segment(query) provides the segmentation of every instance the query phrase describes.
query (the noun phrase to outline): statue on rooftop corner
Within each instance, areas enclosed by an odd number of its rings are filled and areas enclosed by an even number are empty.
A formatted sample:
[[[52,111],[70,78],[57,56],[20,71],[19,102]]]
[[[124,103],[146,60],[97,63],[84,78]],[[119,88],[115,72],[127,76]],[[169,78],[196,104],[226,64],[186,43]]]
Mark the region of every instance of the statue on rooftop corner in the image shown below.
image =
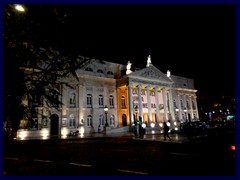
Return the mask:
[[[128,63],[126,67],[127,71],[126,69],[126,74],[130,74],[132,72],[131,69],[132,62],[131,64],[129,60]]]
[[[147,61],[147,67],[149,67],[151,63],[151,56],[149,54]]]
[[[168,69],[167,71],[167,77],[171,78],[170,77],[171,73]]]

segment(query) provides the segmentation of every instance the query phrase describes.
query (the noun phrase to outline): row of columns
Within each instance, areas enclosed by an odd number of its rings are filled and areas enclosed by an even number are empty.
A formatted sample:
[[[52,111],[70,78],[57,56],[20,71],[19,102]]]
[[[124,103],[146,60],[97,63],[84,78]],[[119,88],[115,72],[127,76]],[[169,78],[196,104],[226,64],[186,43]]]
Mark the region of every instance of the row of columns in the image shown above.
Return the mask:
[[[180,119],[184,119],[186,120],[189,112],[192,120],[194,116],[194,111],[197,119],[199,119],[197,103],[196,96],[189,96],[189,102],[190,110],[186,108],[187,112],[184,112],[184,110],[180,108],[181,104],[179,95],[178,94],[177,99],[179,107],[179,111],[177,113],[174,106],[173,101],[172,88],[168,88],[168,92],[165,87],[161,87],[162,91],[162,95],[164,107],[164,119],[162,119],[166,121],[171,120],[175,121],[175,114],[176,112],[178,118]],[[133,105],[132,90],[132,84],[128,84],[129,100],[130,121],[132,124],[134,120],[134,113],[133,109],[134,109]],[[143,118],[143,113],[142,98],[141,94],[142,86],[140,83],[138,86],[138,102],[139,116]],[[155,87],[155,91],[156,113],[156,119],[160,124],[160,119],[159,100],[158,87]],[[150,96],[150,86],[147,86],[147,95],[148,113],[148,117],[151,124],[152,121],[152,112]],[[187,99],[186,95],[183,95],[184,107],[187,107]],[[192,107],[193,107],[192,101],[194,102],[195,106],[195,112]],[[187,114],[185,115],[185,119],[182,114]]]
[[[164,113],[164,120],[169,120],[170,118],[168,114],[174,114],[174,110],[172,100],[172,91],[170,88],[168,93],[167,91],[166,93],[166,88],[162,88],[163,95]],[[134,115],[133,109],[134,109],[133,105],[132,90],[132,84],[130,84],[128,85],[128,89],[129,95],[128,93],[129,99],[129,106],[130,118],[130,122],[133,123],[134,119],[133,113]],[[150,96],[150,86],[147,86],[147,95],[148,113],[148,117],[150,122],[152,122],[152,112]],[[143,113],[142,108],[143,110],[142,101],[141,91],[142,89],[142,85],[138,85],[138,94],[139,116],[143,118]],[[160,116],[158,91],[157,92],[158,88],[156,86],[155,88],[155,93],[156,111],[156,119],[160,124]],[[172,120],[175,120],[175,116],[172,116]]]
[[[180,110],[177,113],[179,118],[181,119],[185,119],[186,121],[187,117],[185,117],[185,118],[181,115],[186,113],[189,114],[189,112],[191,117],[193,120],[194,114],[194,110],[196,114],[195,114],[197,119],[199,119],[198,110],[196,109],[198,109],[196,96],[192,96],[183,94],[181,95],[177,95],[177,100],[179,105],[178,109]],[[187,108],[187,101],[188,99],[189,100],[189,104],[190,108],[191,109]],[[183,101],[183,108],[182,110],[181,103],[181,98]],[[195,110],[191,107],[193,107],[192,101],[193,101],[195,106]],[[184,109],[186,109],[186,112],[184,112]],[[187,96],[189,96],[189,98],[187,99]],[[182,96],[182,98],[179,97]]]

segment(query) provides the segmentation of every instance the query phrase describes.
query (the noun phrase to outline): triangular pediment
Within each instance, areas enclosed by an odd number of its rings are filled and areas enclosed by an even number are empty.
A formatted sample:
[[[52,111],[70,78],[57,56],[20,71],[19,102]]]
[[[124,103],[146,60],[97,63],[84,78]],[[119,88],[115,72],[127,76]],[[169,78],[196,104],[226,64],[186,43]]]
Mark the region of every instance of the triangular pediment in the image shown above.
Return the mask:
[[[128,77],[136,78],[140,78],[144,79],[153,80],[161,82],[172,83],[173,81],[168,77],[166,77],[168,76],[159,70],[159,69],[152,65],[150,65],[150,66],[140,70],[133,72],[129,74],[128,73]]]

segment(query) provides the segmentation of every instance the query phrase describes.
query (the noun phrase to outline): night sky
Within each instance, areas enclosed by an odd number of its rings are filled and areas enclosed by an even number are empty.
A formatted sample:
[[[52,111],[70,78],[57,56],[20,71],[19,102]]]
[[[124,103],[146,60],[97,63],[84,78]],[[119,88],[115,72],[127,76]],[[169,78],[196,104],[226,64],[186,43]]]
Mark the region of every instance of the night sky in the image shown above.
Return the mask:
[[[160,71],[165,72],[170,69],[172,75],[177,75],[195,79],[195,87],[198,91],[198,95],[203,95],[207,94],[212,96],[219,95],[235,95],[235,29],[234,6],[228,5],[155,5],[95,5],[45,5],[27,5],[28,11],[32,18],[37,21],[45,27],[44,33],[61,47],[62,51],[70,52],[73,51],[87,57],[123,64],[127,64],[128,60],[132,62],[132,67],[144,68],[146,66],[147,56],[151,54],[152,62]],[[57,15],[59,22],[63,22],[61,26],[57,25],[53,18]]]

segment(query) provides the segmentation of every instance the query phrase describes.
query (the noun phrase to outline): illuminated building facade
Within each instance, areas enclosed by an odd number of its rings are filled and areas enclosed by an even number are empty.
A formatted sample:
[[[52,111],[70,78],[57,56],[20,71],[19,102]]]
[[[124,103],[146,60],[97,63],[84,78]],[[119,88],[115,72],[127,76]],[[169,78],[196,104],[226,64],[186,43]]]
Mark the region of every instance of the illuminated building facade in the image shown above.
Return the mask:
[[[50,109],[45,106],[37,107],[41,115],[35,118],[36,126],[31,128],[31,136],[44,136],[55,135],[62,136],[78,130],[83,134],[88,134],[98,132],[99,128],[102,133],[107,121],[107,132],[115,132],[128,131],[130,126],[134,123],[134,120],[139,119],[146,123],[149,126],[157,126],[164,121],[169,121],[172,125],[174,122],[187,121],[194,121],[199,119],[196,95],[197,90],[194,89],[194,83],[193,79],[172,75],[168,70],[166,74],[162,72],[153,65],[149,56],[147,60],[146,68],[132,70],[130,61],[125,65],[108,62],[101,62],[97,60],[93,60],[86,68],[77,70],[79,81],[69,77],[62,80],[68,82],[73,88],[63,85],[60,87],[62,92],[61,100],[63,104],[60,112],[54,109]],[[26,123],[23,119],[20,126],[23,128],[19,130],[19,137],[24,136]],[[108,106],[107,113],[103,108]]]

